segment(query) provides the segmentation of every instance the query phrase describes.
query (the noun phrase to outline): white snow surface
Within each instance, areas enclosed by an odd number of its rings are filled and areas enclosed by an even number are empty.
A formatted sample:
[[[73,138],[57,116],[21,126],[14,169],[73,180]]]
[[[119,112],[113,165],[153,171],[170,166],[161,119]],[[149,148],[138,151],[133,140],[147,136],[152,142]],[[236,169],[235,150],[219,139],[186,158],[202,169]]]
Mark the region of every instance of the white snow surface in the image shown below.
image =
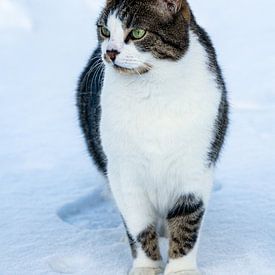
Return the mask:
[[[81,275],[124,275],[131,266],[131,258],[123,227],[118,212],[108,194],[105,181],[95,169],[87,152],[78,123],[75,101],[75,89],[79,75],[96,44],[94,23],[102,1],[88,0],[20,0],[16,1],[0,0],[0,17],[8,12],[2,8],[9,2],[9,16],[0,18],[1,25],[0,32],[0,198],[0,275],[76,274]],[[198,261],[203,273],[209,275],[234,274],[264,275],[275,274],[275,78],[275,25],[274,16],[275,2],[271,0],[256,2],[246,0],[238,1],[214,0],[208,1],[190,0],[198,21],[209,31],[216,46],[229,88],[231,104],[231,125],[225,148],[217,171],[216,182],[203,230]],[[21,22],[29,22],[28,28]]]
[[[32,25],[31,21],[23,7],[18,3],[12,0],[0,0],[0,30],[3,31],[4,29],[19,28],[26,30],[31,30],[32,26]]]

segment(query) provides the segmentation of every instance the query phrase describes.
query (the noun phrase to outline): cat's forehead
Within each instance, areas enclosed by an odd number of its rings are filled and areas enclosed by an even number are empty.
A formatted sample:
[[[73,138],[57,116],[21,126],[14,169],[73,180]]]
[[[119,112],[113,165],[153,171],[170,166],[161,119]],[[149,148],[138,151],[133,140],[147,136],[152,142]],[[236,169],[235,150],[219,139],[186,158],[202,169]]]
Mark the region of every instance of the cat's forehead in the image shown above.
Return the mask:
[[[112,38],[116,37],[116,39],[120,38],[120,40],[124,40],[125,32],[125,27],[122,21],[117,17],[115,13],[111,14],[108,17],[106,25],[111,33],[112,34]]]
[[[145,1],[141,0],[111,0],[108,1],[104,11],[100,19],[102,23],[103,21],[106,25],[111,18],[115,17],[120,20],[121,24],[124,29],[133,27],[142,26],[147,26],[151,25],[156,22],[160,19],[156,12],[155,5],[156,0],[149,0]]]
[[[108,0],[107,3],[106,7],[113,11],[116,10],[118,11],[119,15],[119,16],[123,17],[128,14],[138,13],[136,12],[141,11],[143,10],[141,9],[149,9],[156,5],[156,3],[160,0]]]

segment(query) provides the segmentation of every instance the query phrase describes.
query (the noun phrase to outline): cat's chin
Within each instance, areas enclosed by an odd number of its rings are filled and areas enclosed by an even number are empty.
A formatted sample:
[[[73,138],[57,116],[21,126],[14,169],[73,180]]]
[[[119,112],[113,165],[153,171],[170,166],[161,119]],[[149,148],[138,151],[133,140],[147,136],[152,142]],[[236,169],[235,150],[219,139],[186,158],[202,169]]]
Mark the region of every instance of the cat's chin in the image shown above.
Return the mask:
[[[116,64],[113,64],[113,68],[117,71],[122,74],[129,75],[141,75],[149,72],[152,68],[152,66],[148,64],[145,64],[136,68],[127,68],[120,66]]]

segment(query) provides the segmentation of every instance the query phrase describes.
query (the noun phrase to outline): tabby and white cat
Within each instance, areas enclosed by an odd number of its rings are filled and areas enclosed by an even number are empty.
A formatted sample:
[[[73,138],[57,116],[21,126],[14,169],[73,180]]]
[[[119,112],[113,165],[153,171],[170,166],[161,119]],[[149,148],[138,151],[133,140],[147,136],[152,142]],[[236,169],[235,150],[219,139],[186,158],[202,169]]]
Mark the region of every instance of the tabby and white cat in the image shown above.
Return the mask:
[[[164,270],[158,242],[159,232],[159,224],[165,224],[169,239],[169,260],[163,274],[199,274],[196,262],[199,232],[212,188],[214,170],[224,139],[228,123],[228,105],[225,85],[212,43],[207,34],[197,23],[186,0],[108,0],[97,22],[98,34],[98,45],[81,77],[78,92],[78,104],[81,123],[89,150],[98,168],[108,179],[110,187],[124,222],[131,248],[134,261],[130,274],[139,275],[159,274]]]

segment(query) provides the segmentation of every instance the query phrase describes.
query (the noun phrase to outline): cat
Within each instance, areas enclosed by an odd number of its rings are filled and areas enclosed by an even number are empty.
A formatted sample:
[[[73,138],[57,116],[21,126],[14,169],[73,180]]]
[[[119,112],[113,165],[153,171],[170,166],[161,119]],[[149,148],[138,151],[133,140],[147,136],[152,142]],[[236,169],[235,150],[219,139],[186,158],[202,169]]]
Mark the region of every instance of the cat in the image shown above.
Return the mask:
[[[214,171],[227,132],[229,107],[225,82],[218,64],[214,47],[208,35],[197,23],[189,4],[186,0],[108,0],[97,21],[98,45],[80,78],[77,97],[80,121],[90,153],[99,170],[105,175],[123,220],[133,256],[133,266],[129,274],[133,275],[174,274],[200,274],[196,260],[200,230],[212,188]],[[169,242],[168,263],[163,264],[159,246],[159,223],[165,224],[168,234]]]

